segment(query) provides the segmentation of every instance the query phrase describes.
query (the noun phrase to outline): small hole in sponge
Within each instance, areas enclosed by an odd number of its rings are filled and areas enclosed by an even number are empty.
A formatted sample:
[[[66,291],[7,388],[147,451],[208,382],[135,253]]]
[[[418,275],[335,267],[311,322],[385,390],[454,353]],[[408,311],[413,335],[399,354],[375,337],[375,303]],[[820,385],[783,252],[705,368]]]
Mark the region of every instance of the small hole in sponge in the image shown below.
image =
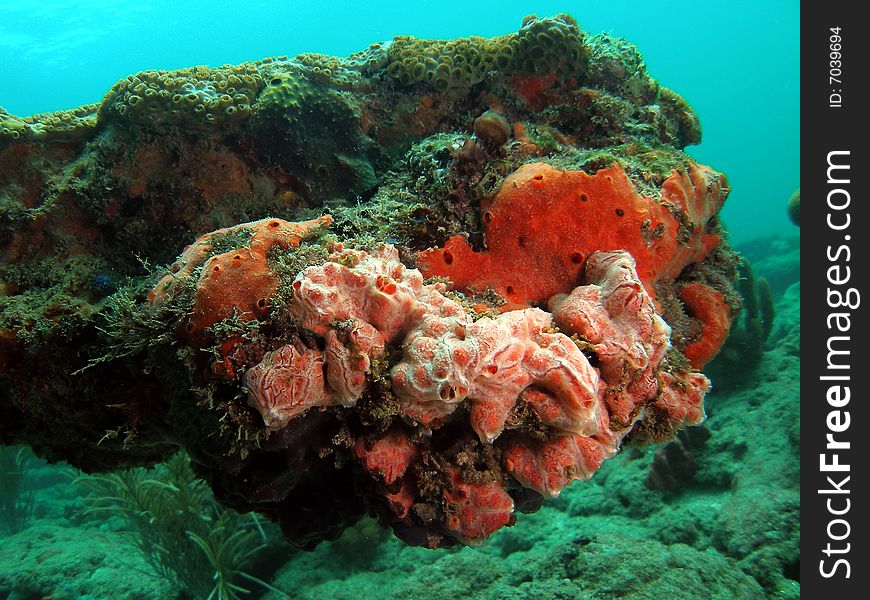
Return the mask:
[[[269,224],[270,227],[275,228],[280,226],[280,222],[276,221],[270,221]]]
[[[493,217],[492,213],[488,211],[485,211],[482,216],[483,222],[488,224],[492,221]]]
[[[259,299],[258,299],[256,304],[258,308],[262,310],[266,308],[267,304],[267,300],[265,298],[261,298]]]
[[[439,390],[439,394],[440,398],[444,401],[448,401],[453,400],[456,396],[455,391],[450,385],[445,385]]]
[[[216,265],[212,269],[214,273],[216,273],[220,272],[221,268],[220,266]]]
[[[587,202],[589,199],[588,195],[584,193],[581,193],[579,196],[579,200],[582,202]]]
[[[450,265],[453,263],[454,258],[451,252],[447,251],[443,252],[443,257],[445,264]]]
[[[616,209],[615,210],[615,214],[620,217],[624,217],[624,213],[623,209],[618,208]]]
[[[544,178],[545,177],[541,174],[535,174],[532,179],[536,181],[542,181]]]
[[[511,286],[507,286],[506,289],[506,293],[509,295],[513,295],[514,293],[514,288]]]
[[[570,261],[574,264],[580,264],[583,262],[584,258],[582,254],[578,252],[577,252],[570,254]]]

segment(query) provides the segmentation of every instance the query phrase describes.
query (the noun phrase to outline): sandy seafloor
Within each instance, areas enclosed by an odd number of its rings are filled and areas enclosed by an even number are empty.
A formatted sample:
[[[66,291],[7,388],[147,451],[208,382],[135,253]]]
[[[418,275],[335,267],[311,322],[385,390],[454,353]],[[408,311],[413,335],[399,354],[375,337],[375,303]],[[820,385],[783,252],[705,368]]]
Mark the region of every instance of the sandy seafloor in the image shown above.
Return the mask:
[[[658,447],[626,448],[587,482],[576,482],[535,514],[520,515],[516,526],[500,531],[481,547],[433,551],[405,546],[369,519],[348,530],[337,542],[325,543],[309,554],[286,548],[286,560],[269,582],[292,598],[321,599],[403,598],[433,600],[460,598],[523,599],[685,598],[712,599],[799,598],[799,428],[800,320],[799,235],[755,239],[737,247],[753,264],[757,275],[768,277],[776,298],[776,320],[762,360],[755,372],[713,364],[706,369],[714,378],[714,391],[707,397],[709,440],[688,444],[687,451],[671,460],[677,491],[650,490],[644,483]],[[17,600],[47,598],[56,600],[180,598],[179,593],[154,573],[123,530],[123,521],[86,515],[81,490],[70,482],[71,469],[33,461],[26,485],[36,491],[36,511],[26,530],[0,539],[0,599]],[[693,460],[697,470],[692,477],[680,475]],[[261,597],[279,599],[273,591]]]

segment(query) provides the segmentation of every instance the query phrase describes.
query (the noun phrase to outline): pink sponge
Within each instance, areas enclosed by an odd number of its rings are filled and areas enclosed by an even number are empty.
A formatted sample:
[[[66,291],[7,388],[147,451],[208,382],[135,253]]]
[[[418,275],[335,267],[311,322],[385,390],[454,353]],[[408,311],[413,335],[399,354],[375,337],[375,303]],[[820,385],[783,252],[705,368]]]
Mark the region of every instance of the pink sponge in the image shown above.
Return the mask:
[[[607,417],[603,413],[598,422],[599,430],[591,436],[568,434],[557,434],[545,439],[535,439],[529,436],[514,434],[508,435],[501,446],[506,470],[525,487],[532,489],[546,496],[557,496],[565,486],[575,480],[587,479],[593,475],[605,460],[615,455],[623,436],[610,430]]]
[[[244,382],[249,391],[249,403],[259,411],[267,427],[271,429],[281,429],[292,419],[314,406],[325,406],[332,403],[324,382],[323,371],[324,360],[321,352],[315,349],[308,349],[297,343],[286,345],[265,355],[260,363],[245,373]]]
[[[294,282],[295,298],[289,312],[306,328],[325,337],[327,383],[334,402],[351,406],[365,389],[365,378],[373,358],[383,355],[386,345],[404,347],[403,359],[391,371],[393,387],[404,415],[432,427],[466,401],[470,403],[471,425],[483,441],[492,442],[500,433],[522,390],[532,385],[547,389],[558,397],[564,418],[559,422],[566,431],[588,435],[596,430],[598,375],[574,343],[564,335],[552,332],[550,314],[538,309],[526,309],[476,321],[458,303],[446,297],[440,284],[424,285],[420,272],[401,265],[395,248],[389,247],[370,253],[354,250],[338,250],[325,265],[309,267]]]
[[[419,450],[415,444],[410,441],[406,433],[397,428],[393,428],[384,436],[369,443],[365,438],[361,437],[356,440],[353,449],[354,455],[368,472],[378,476],[385,484],[390,485],[399,479],[403,477],[410,465],[418,458]]]
[[[473,323],[470,316],[441,318],[429,314],[405,339],[403,360],[392,371],[394,389],[405,414],[425,424],[450,414],[467,399],[470,403],[471,425],[482,441],[491,442],[499,436],[522,391],[530,386],[546,389],[557,398],[562,418],[558,421],[564,430],[587,435],[595,432],[598,409],[598,375],[573,341],[551,329],[551,315],[537,308],[501,314],[497,319],[482,318]]]
[[[710,384],[702,374],[670,372],[662,368],[671,333],[639,279],[631,255],[624,251],[596,252],[588,256],[581,284],[569,294],[555,295],[547,304],[552,313],[531,307],[477,318],[446,294],[443,283],[425,283],[419,271],[402,266],[395,249],[389,246],[370,252],[337,248],[325,264],[307,268],[293,281],[294,297],[285,315],[322,340],[323,351],[297,340],[268,353],[244,375],[250,401],[270,429],[279,429],[312,407],[342,406],[353,409],[377,376],[380,392],[392,402],[384,428],[358,436],[351,445],[357,467],[375,481],[374,490],[394,527],[416,543],[438,546],[442,536],[474,545],[514,519],[510,480],[545,496],[555,496],[572,481],[591,477],[606,459],[613,456],[635,423],[653,414],[677,426],[703,419],[703,397]],[[431,441],[440,435],[441,451]],[[388,379],[384,367],[392,363]]]
[[[569,334],[576,334],[597,355],[602,377],[607,385],[605,396],[613,425],[622,428],[629,427],[638,415],[640,404],[656,395],[658,388],[656,373],[670,345],[670,328],[656,312],[653,301],[637,277],[634,258],[626,251],[594,252],[587,261],[584,278],[585,285],[575,288],[569,295],[561,294],[552,297],[548,305],[559,328]]]
[[[447,469],[449,474],[449,485],[443,495],[447,515],[445,521],[446,529],[457,539],[467,545],[478,545],[500,528],[512,522],[513,501],[508,493],[503,488],[500,481],[487,481],[475,482],[467,481],[457,469],[452,467]]]

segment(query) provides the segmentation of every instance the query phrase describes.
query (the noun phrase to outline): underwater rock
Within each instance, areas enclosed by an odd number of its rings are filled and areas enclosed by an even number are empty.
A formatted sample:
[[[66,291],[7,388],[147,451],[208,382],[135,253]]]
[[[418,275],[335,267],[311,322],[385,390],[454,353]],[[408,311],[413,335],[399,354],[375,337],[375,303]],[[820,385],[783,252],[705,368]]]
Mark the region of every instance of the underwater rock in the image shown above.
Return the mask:
[[[789,218],[796,226],[800,227],[800,189],[798,188],[790,197],[787,204],[787,210]]]
[[[653,489],[665,492],[678,492],[685,484],[691,480],[697,471],[698,467],[693,451],[703,447],[712,434],[706,427],[700,426],[685,429],[679,432],[676,439],[657,450],[649,469],[644,485],[649,489]]]
[[[287,539],[309,550],[371,512],[410,544],[432,547],[479,543],[573,481],[591,477],[626,437],[655,442],[669,441],[682,426],[702,421],[709,380],[699,370],[719,351],[733,316],[733,258],[717,217],[729,190],[724,176],[684,155],[682,147],[701,140],[697,117],[683,99],[650,78],[635,47],[609,36],[586,36],[569,15],[527,18],[518,32],[489,39],[422,40],[403,35],[343,59],[313,54],[265,59],[236,66],[141,72],[116,84],[99,105],[24,119],[0,112],[0,444],[29,443],[39,455],[93,472],[156,463],[183,446],[222,502],[243,511],[256,510],[279,522]]]

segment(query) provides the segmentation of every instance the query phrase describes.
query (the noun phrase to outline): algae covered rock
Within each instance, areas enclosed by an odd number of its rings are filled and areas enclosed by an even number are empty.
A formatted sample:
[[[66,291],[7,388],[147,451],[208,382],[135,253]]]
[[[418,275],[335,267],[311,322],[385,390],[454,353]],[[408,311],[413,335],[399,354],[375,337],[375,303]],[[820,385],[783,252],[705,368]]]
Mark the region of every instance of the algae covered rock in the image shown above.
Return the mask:
[[[118,534],[87,529],[42,524],[4,540],[0,552],[0,593],[8,594],[10,598],[52,597],[61,600],[107,597],[129,600],[172,597],[174,590],[168,582],[152,577],[130,577],[130,569],[149,574],[149,569],[144,559],[123,550],[124,542],[118,539]]]
[[[787,204],[787,212],[790,219],[794,224],[800,227],[800,189],[797,189],[790,197]]]
[[[370,513],[409,544],[431,547],[479,544],[576,480],[591,478],[625,441],[668,441],[684,426],[702,421],[709,380],[700,371],[718,350],[732,318],[734,258],[717,215],[730,190],[724,176],[692,160],[682,149],[701,140],[697,116],[681,97],[653,81],[635,47],[610,36],[588,36],[569,15],[526,18],[515,33],[430,41],[401,35],[344,58],[309,53],[222,66],[135,73],[115,84],[99,105],[23,118],[0,112],[0,443],[30,443],[38,454],[94,472],[154,463],[185,447],[221,503],[275,519],[293,544],[310,550]],[[629,467],[615,481],[644,480],[644,469]]]
[[[337,197],[356,197],[377,186],[377,179],[371,161],[376,155],[374,143],[363,133],[360,108],[353,95],[320,83],[310,74],[313,69],[323,70],[317,66],[305,71],[288,66],[283,68],[275,67],[269,74],[268,82],[253,108],[254,114],[249,127],[254,151],[264,163],[277,166],[300,182],[305,187],[308,197],[321,203]]]

